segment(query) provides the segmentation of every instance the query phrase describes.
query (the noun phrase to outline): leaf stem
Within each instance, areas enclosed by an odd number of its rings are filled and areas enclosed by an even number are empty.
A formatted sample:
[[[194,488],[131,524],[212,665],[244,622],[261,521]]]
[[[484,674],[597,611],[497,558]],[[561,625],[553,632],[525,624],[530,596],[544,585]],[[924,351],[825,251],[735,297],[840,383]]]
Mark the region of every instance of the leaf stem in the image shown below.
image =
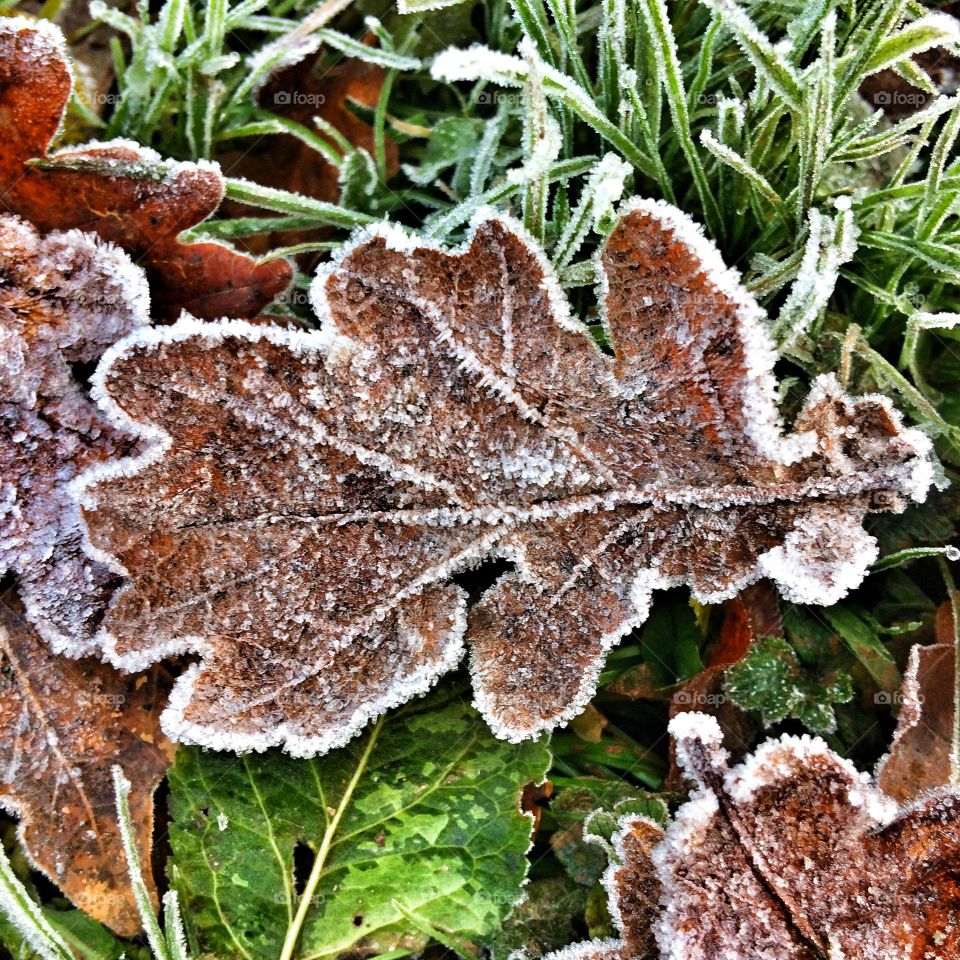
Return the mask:
[[[337,830],[354,792],[365,770],[382,727],[384,718],[380,717],[372,729],[367,744],[358,762],[357,767],[342,796],[340,802],[325,831],[310,874],[300,899],[296,915],[289,927],[278,960],[292,960],[300,935],[319,883]]]

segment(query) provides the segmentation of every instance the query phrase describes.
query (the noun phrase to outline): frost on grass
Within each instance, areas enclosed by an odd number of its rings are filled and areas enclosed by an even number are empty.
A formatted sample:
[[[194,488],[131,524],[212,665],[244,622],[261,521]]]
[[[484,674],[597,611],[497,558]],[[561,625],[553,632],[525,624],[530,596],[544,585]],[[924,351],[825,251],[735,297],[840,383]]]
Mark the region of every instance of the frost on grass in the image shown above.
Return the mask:
[[[434,248],[384,224],[362,234],[314,282],[313,297],[323,328],[310,333],[230,322],[203,325],[191,320],[132,336],[109,352],[94,380],[101,407],[115,423],[148,439],[146,455],[88,473],[84,501],[92,551],[128,578],[107,616],[100,640],[111,662],[134,669],[176,651],[194,650],[201,658],[176,687],[165,728],[178,739],[224,749],[261,749],[278,742],[299,755],[324,751],[349,739],[372,717],[421,692],[457,663],[468,641],[477,704],[498,736],[522,740],[579,713],[592,694],[607,650],[646,616],[653,589],[687,583],[700,600],[715,602],[770,574],[790,596],[829,604],[859,581],[876,550],[859,523],[870,508],[896,509],[925,495],[931,472],[928,441],[879,397],[850,398],[830,376],[817,381],[792,435],[783,434],[774,401],[773,356],[761,311],[687,215],[660,203],[634,201],[626,207],[599,259],[603,315],[617,355],[607,358],[569,311],[544,256],[516,223],[487,211],[477,217],[469,243],[457,252]],[[492,555],[515,564],[470,610],[451,576]]]
[[[76,661],[54,656],[30,627],[9,608],[0,605],[0,667],[4,680],[0,693],[0,807],[20,819],[19,836],[32,863],[60,888],[74,904],[122,936],[134,936],[140,931],[140,918],[129,882],[114,800],[112,765],[119,764],[135,785],[129,799],[141,861],[150,864],[153,825],[153,795],[172,759],[173,747],[159,729],[159,718],[166,686],[161,670],[128,678],[94,659]],[[156,905],[152,874],[147,871],[147,884]]]
[[[209,217],[220,204],[224,187],[219,168],[209,163],[165,163],[154,151],[123,139],[47,152],[59,131],[73,83],[64,38],[58,29],[45,21],[0,17],[0,117],[16,117],[16,123],[4,123],[0,155],[0,206],[30,221],[41,231],[75,228],[91,231],[126,250],[145,270],[150,283],[154,315],[172,320],[185,308],[200,317],[253,317],[286,288],[291,278],[291,267],[285,260],[258,262],[221,244],[211,242],[183,244],[179,233]]]
[[[955,867],[960,850],[960,793],[944,790],[931,794],[912,806],[899,807],[818,738],[785,736],[762,745],[740,765],[728,770],[716,720],[703,714],[687,712],[670,723],[686,773],[697,787],[692,799],[679,810],[662,843],[651,853],[663,891],[656,935],[663,960],[826,960],[891,960],[895,958],[950,960],[960,955],[960,888]]]
[[[88,651],[116,577],[104,564],[90,558],[82,548],[82,522],[67,485],[80,471],[107,458],[128,455],[136,437],[117,428],[94,405],[74,373],[95,362],[112,343],[148,322],[149,301],[144,274],[118,249],[93,235],[75,231],[51,233],[42,239],[31,226],[13,216],[0,216],[0,529],[0,574],[18,574],[20,595],[42,635],[56,648],[79,654]]]

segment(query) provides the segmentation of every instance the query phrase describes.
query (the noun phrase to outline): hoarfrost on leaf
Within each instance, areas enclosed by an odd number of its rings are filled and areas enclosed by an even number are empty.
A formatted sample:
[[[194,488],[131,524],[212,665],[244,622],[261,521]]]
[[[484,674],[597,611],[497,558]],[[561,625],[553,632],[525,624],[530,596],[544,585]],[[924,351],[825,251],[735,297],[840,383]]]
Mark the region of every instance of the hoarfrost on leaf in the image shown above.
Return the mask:
[[[312,296],[323,326],[314,332],[192,319],[132,336],[111,350],[95,376],[95,394],[112,422],[145,438],[144,455],[90,471],[81,484],[92,553],[125,577],[99,637],[111,662],[134,669],[177,651],[194,651],[201,659],[178,683],[164,724],[174,738],[222,749],[258,750],[279,742],[298,755],[342,745],[373,717],[422,692],[459,661],[467,640],[477,705],[499,737],[524,739],[571,719],[592,696],[606,651],[646,616],[653,589],[687,583],[702,602],[724,599],[766,574],[811,602],[831,602],[861,579],[872,554],[860,523],[870,509],[896,509],[924,496],[931,474],[929,441],[880,397],[850,398],[831,376],[818,379],[791,435],[782,431],[775,403],[774,358],[762,311],[688,216],[658,201],[627,203],[598,260],[602,314],[616,356],[607,358],[571,314],[543,253],[514,221],[485,210],[462,249],[447,252],[383,223],[362,233],[315,279]],[[470,610],[452,576],[490,556],[515,564]]]
[[[827,956],[854,960],[889,960],[893,957],[955,958],[960,950],[960,895],[955,866],[960,849],[960,794],[947,788],[930,794],[911,806],[900,807],[818,738],[785,736],[766,742],[740,765],[728,770],[716,720],[702,713],[687,713],[671,721],[678,757],[696,788],[691,800],[679,810],[652,857],[662,889],[656,936],[663,960],[714,960],[735,955],[739,960],[824,960]]]
[[[0,695],[0,807],[20,819],[19,837],[32,864],[58,886],[74,904],[122,936],[135,936],[142,926],[135,895],[131,889],[114,800],[112,767],[119,764],[135,785],[129,798],[135,839],[141,861],[149,865],[153,827],[153,795],[173,757],[174,748],[159,729],[159,718],[168,683],[162,667],[130,678],[93,659],[76,661],[54,656],[26,622],[10,609],[0,604],[0,665],[5,679]],[[156,893],[151,870],[146,873],[147,888],[156,906]]]
[[[144,275],[122,251],[93,235],[78,231],[56,232],[41,238],[30,225],[13,216],[0,216],[0,423],[0,574],[18,574],[20,596],[42,636],[57,650],[67,648],[76,655],[88,652],[116,576],[102,563],[88,557],[82,548],[83,531],[79,511],[68,490],[71,479],[92,464],[131,453],[136,437],[117,428],[95,407],[74,375],[74,368],[97,361],[107,347],[128,333],[149,323],[149,298]]]

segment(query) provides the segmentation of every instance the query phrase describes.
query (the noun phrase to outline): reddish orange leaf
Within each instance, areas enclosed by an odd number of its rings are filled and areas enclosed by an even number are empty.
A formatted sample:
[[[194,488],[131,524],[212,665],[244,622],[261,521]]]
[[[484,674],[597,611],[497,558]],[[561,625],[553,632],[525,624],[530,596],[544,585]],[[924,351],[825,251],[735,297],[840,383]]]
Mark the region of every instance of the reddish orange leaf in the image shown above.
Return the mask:
[[[74,661],[54,656],[28,625],[8,608],[0,604],[0,771],[0,805],[20,818],[20,839],[33,864],[61,888],[74,904],[124,937],[138,934],[140,927],[115,812],[112,767],[118,763],[133,784],[130,807],[145,877],[155,901],[156,893],[149,867],[153,828],[153,795],[173,759],[173,747],[159,729],[159,716],[168,690],[165,673],[159,667],[145,674],[125,676],[94,659]]]
[[[923,497],[932,475],[927,437],[905,427],[887,399],[848,397],[833,377],[818,378],[792,436],[781,431],[762,312],[685,214],[663,204],[639,201],[629,205],[603,252],[604,314],[617,354],[611,361],[572,318],[542,254],[514,221],[487,214],[461,252],[437,250],[382,224],[364,233],[316,281],[312,292],[324,329],[309,333],[236,323],[179,325],[128,339],[100,365],[95,388],[108,415],[149,440],[149,454],[92,478],[85,498],[90,536],[130,577],[109,613],[100,641],[113,662],[136,668],[176,650],[195,650],[202,661],[179,682],[165,728],[180,739],[221,748],[250,749],[283,742],[296,753],[313,753],[343,743],[372,717],[422,691],[459,660],[467,636],[477,703],[499,736],[522,739],[571,719],[592,696],[606,651],[645,617],[654,588],[686,582],[702,601],[717,602],[766,574],[800,602],[833,602],[860,581],[877,548],[860,524],[866,512]],[[449,582],[452,574],[492,554],[510,558],[519,567],[488,590],[466,618],[464,593]]]
[[[47,153],[60,127],[71,88],[70,68],[64,40],[58,29],[45,21],[10,18],[0,20],[0,124],[5,136],[0,148],[0,205],[31,222],[42,231],[75,228],[91,231],[125,249],[145,270],[150,283],[153,314],[171,320],[185,310],[199,318],[252,317],[287,288],[292,276],[290,265],[282,260],[258,262],[219,243],[180,243],[180,232],[204,220],[217,209],[223,196],[223,181],[217,166],[207,163],[170,163],[153,151],[127,141],[96,143]],[[40,167],[29,161],[44,160]]]

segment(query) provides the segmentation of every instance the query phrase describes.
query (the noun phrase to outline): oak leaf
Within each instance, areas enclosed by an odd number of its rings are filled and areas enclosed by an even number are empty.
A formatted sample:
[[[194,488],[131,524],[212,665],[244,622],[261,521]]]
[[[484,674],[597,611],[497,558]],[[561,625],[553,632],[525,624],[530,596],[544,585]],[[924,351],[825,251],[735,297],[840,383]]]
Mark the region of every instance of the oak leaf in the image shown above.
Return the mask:
[[[73,903],[123,937],[139,933],[140,921],[129,879],[114,803],[112,765],[119,764],[134,785],[130,798],[131,816],[148,886],[156,902],[156,893],[149,868],[153,826],[153,795],[173,759],[173,746],[160,731],[159,719],[168,684],[161,668],[127,677],[94,659],[72,660],[54,656],[27,623],[6,606],[0,608],[0,806],[20,818],[20,839],[29,858]]]
[[[91,231],[125,249],[147,271],[155,316],[172,320],[185,309],[200,318],[255,316],[290,284],[292,267],[282,259],[258,262],[217,242],[181,243],[179,233],[207,218],[220,204],[225,186],[218,167],[209,163],[170,163],[151,150],[124,139],[64,148],[50,154],[49,148],[60,128],[73,83],[63,34],[50,23],[19,18],[0,18],[0,127],[5,135],[0,150],[0,206],[32,222],[40,231],[74,228]]]
[[[740,765],[728,770],[719,725],[708,715],[688,712],[670,722],[679,756],[697,790],[678,812],[652,857],[662,886],[663,909],[655,931],[663,960],[715,960],[734,955],[743,960],[824,960],[838,956],[850,960],[951,960],[960,952],[960,887],[956,876],[960,853],[960,792],[943,789],[906,808],[898,805],[818,738],[785,736],[765,743]]]
[[[55,232],[41,238],[32,226],[15,217],[0,215],[0,574],[17,574],[20,597],[42,636],[57,650],[67,646],[76,654],[88,653],[108,596],[117,583],[117,574],[82,550],[83,527],[75,501],[68,492],[70,481],[91,464],[132,453],[136,438],[117,429],[95,406],[73,372],[95,362],[114,341],[149,322],[149,298],[144,275],[121,250],[93,235],[79,231]]]
[[[828,604],[859,583],[877,548],[860,524],[869,509],[896,509],[924,496],[931,478],[930,443],[879,396],[849,398],[830,375],[817,380],[790,436],[781,432],[763,313],[686,214],[661,203],[635,201],[626,207],[601,255],[603,314],[616,356],[606,357],[570,312],[543,256],[518,225],[489,211],[477,217],[469,243],[459,251],[436,249],[384,223],[362,233],[314,282],[313,298],[323,329],[309,333],[236,323],[198,324],[190,320],[130,337],[106,356],[94,380],[101,407],[117,424],[140,433],[151,449],[139,458],[88,472],[83,495],[91,543],[126,575],[100,634],[110,661],[133,670],[175,651],[197,651],[202,661],[180,679],[164,724],[174,738],[222,749],[260,749],[279,742],[301,755],[341,745],[372,717],[421,692],[459,660],[467,636],[477,704],[498,735],[519,740],[569,720],[590,700],[607,650],[645,617],[654,588],[688,583],[699,600],[715,603],[766,574],[793,600]],[[493,555],[516,563],[469,611],[452,575]]]

